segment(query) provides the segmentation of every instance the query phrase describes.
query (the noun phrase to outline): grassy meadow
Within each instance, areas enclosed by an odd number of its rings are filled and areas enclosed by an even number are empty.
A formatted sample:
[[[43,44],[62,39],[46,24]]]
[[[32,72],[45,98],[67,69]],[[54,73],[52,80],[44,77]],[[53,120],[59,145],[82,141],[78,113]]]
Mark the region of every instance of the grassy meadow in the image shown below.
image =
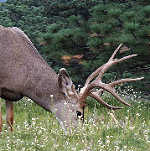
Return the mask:
[[[27,98],[25,98],[15,104],[15,115],[14,132],[11,133],[7,128],[5,120],[5,106],[4,101],[1,101],[2,106],[3,118],[3,130],[0,136],[0,151],[150,151],[150,103],[147,101],[142,101],[142,99],[136,98],[130,98],[129,102],[132,104],[132,107],[125,107],[121,110],[113,112],[105,108],[94,101],[95,100],[88,99],[88,106],[86,109],[85,122],[83,126],[75,130],[69,135],[65,135],[54,116],[43,109],[37,105]],[[115,99],[108,95],[104,95],[104,99],[108,101],[111,104],[116,105],[120,105]]]

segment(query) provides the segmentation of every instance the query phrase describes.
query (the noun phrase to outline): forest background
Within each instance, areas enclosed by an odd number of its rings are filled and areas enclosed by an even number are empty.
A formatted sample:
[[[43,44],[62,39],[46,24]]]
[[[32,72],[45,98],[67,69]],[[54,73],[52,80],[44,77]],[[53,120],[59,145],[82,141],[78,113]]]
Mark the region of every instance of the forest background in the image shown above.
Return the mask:
[[[146,0],[9,0],[4,3],[0,3],[0,24],[7,27],[14,26],[21,28],[29,37],[40,53],[46,60],[51,67],[57,71],[62,67],[66,67],[76,85],[82,85],[89,74],[106,62],[115,49],[120,43],[125,43],[117,57],[121,57],[128,54],[137,53],[138,56],[128,61],[111,68],[104,76],[104,81],[110,82],[119,78],[134,77],[139,77],[144,76],[145,80],[131,84],[136,91],[140,91],[143,97],[150,97],[149,91],[150,87],[150,20],[150,2]],[[128,83],[125,87],[130,86]]]

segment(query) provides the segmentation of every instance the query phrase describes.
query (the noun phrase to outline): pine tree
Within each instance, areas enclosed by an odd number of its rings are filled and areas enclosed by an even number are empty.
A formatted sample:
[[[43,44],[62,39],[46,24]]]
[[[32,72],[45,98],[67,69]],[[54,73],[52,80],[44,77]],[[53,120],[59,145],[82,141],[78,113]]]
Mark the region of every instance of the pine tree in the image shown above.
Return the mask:
[[[120,43],[124,43],[125,47],[120,51],[126,53],[136,53],[140,56],[131,60],[129,64],[124,63],[119,66],[113,68],[105,75],[104,80],[112,80],[116,74],[113,70],[118,71],[119,75],[127,76],[132,73],[143,74],[143,69],[149,69],[149,57],[150,25],[150,3],[146,0],[81,0],[26,0],[22,1],[14,0],[8,0],[7,3],[2,3],[0,9],[0,19],[1,25],[8,26],[16,26],[22,29],[31,39],[51,66],[57,70],[61,67],[66,67],[74,77],[74,81],[78,81],[78,83],[82,83],[87,76],[99,66],[105,63],[114,50]],[[150,76],[146,74],[147,81],[150,81]],[[135,72],[136,68],[140,72]],[[121,52],[118,57],[123,55]],[[143,85],[140,87],[146,89]]]

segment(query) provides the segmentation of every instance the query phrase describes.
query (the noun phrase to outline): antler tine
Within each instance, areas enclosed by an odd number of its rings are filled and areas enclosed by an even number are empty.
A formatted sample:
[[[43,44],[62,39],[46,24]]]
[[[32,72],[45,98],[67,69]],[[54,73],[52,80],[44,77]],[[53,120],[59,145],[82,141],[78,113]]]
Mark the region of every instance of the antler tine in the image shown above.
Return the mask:
[[[133,55],[129,55],[124,57],[120,59],[116,59],[114,60],[115,64],[123,61],[131,58],[137,56],[137,54],[131,54]]]
[[[122,107],[118,107],[107,104],[103,99],[99,97],[99,95],[93,93],[95,92],[92,92],[88,95],[95,99],[100,103],[102,104],[107,108],[113,110],[122,109]]]
[[[106,68],[105,68],[107,63],[113,60],[116,54],[122,46],[124,44],[120,44],[116,49],[106,64],[103,65],[94,71],[87,79],[85,85],[88,85],[90,82],[91,81],[98,75],[99,75],[99,72],[104,68],[107,70]],[[114,61],[114,63],[115,63],[115,62]],[[110,65],[111,67],[111,64]],[[108,67],[109,69],[109,66]],[[105,72],[105,71],[104,70],[104,72]]]
[[[116,93],[112,87],[108,87],[107,89],[106,87],[106,91],[110,92],[113,96],[123,104],[127,106],[132,106],[126,102]]]
[[[112,88],[110,84],[106,84],[101,82],[99,83],[95,83],[97,82],[93,83],[89,86],[89,90],[90,90],[96,87],[102,89],[103,89],[108,92],[110,93],[118,100],[123,104],[127,106],[132,106],[126,102],[116,93],[114,88],[113,87]]]
[[[96,79],[97,80],[101,80],[103,75],[111,66],[124,61],[133,57],[137,56],[137,54],[132,54],[134,55],[129,55],[124,57],[120,59],[109,59],[109,61],[107,63],[102,66],[103,67],[99,73]]]
[[[88,85],[90,82],[91,81],[97,76],[102,69],[103,69],[104,65],[103,65],[97,69],[90,75],[88,77],[86,81],[85,85]]]
[[[124,44],[120,44],[113,53],[109,60],[109,61],[113,60],[115,56],[119,50],[122,46]]]
[[[144,77],[140,77],[142,78],[133,78],[135,79],[129,78],[123,79],[111,82],[110,85],[112,87],[116,86],[114,85],[119,85],[119,84],[127,82],[131,82],[138,81],[144,79]]]

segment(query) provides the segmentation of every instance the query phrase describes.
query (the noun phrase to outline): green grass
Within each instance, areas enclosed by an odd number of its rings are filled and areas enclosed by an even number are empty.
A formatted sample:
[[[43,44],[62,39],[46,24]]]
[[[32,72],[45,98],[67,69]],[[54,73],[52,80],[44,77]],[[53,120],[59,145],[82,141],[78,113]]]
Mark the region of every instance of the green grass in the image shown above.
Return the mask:
[[[3,131],[0,135],[0,151],[144,151],[150,151],[150,103],[146,102],[138,101],[131,101],[132,107],[125,107],[121,110],[113,112],[118,122],[118,123],[114,121],[112,117],[110,116],[112,112],[108,110],[94,101],[89,99],[88,102],[89,105],[86,109],[86,115],[85,124],[74,131],[69,135],[65,135],[54,116],[33,103],[29,101],[28,102],[26,98],[21,101],[15,104],[15,116],[14,131],[12,134],[7,128],[7,126],[4,120],[5,118],[5,108],[4,101],[2,102],[3,122]],[[111,104],[116,105],[120,105],[112,97],[106,96],[104,100],[111,100]]]

